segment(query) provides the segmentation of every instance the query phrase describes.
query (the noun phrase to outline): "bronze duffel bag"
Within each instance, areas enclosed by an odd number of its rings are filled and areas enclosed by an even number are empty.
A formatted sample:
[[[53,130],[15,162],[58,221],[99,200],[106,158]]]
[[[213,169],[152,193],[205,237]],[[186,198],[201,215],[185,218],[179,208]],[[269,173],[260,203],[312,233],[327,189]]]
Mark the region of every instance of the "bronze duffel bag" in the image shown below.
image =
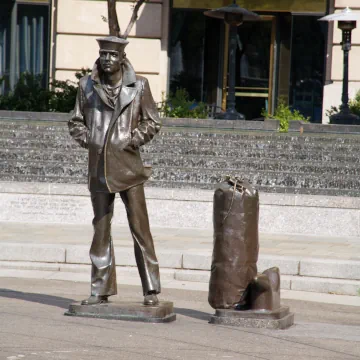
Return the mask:
[[[249,284],[257,275],[257,264],[259,250],[258,231],[259,207],[259,196],[257,190],[247,182],[236,178],[227,177],[225,182],[221,183],[215,191],[214,198],[214,210],[213,214],[214,232],[214,243],[209,290],[209,304],[216,309],[221,309],[234,308],[241,298],[245,290]]]

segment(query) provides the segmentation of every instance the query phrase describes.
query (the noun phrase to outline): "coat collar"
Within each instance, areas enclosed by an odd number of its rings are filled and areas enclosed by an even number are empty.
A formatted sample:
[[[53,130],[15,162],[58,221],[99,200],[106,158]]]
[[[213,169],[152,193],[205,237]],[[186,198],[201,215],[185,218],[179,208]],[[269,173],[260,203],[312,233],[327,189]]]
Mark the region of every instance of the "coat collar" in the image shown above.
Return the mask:
[[[134,70],[130,62],[126,57],[122,66],[123,75],[122,82],[124,86],[128,86],[134,84],[136,81],[136,75]],[[97,84],[101,84],[100,77],[102,73],[102,72],[99,59],[97,59],[93,67],[91,75],[91,79]]]
[[[122,69],[123,73],[122,82],[122,86],[121,91],[119,95],[118,100],[115,106],[116,113],[120,114],[123,108],[127,105],[132,101],[136,94],[135,88],[136,79],[136,75],[134,70],[129,60],[125,58]],[[91,78],[93,82],[94,88],[104,103],[111,108],[114,109],[113,105],[109,103],[108,99],[102,87],[100,78],[102,73],[99,59],[97,59],[95,63],[91,74]]]

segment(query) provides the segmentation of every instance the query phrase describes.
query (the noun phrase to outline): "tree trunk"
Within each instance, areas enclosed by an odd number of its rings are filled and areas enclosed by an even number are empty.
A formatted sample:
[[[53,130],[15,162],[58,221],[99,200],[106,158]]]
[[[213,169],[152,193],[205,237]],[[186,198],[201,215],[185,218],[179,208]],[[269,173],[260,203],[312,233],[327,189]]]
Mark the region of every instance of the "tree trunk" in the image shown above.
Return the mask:
[[[108,17],[109,33],[111,36],[115,36],[119,37],[121,36],[120,31],[117,14],[116,7],[116,0],[107,0],[108,8]]]

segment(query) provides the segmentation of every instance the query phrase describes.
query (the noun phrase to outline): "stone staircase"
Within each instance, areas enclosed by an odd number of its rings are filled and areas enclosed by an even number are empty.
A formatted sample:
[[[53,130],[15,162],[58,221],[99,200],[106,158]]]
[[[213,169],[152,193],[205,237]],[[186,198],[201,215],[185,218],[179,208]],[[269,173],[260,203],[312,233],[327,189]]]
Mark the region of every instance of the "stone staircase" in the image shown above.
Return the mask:
[[[262,191],[273,192],[353,196],[360,196],[360,152],[359,135],[323,134],[282,134],[266,131],[253,131],[163,127],[161,133],[149,144],[143,147],[142,154],[145,164],[153,166],[153,175],[148,184],[152,186],[172,188],[186,187],[211,189],[226,175],[235,175],[249,180]],[[87,152],[79,147],[70,137],[65,122],[0,120],[0,181],[23,181],[69,183],[86,183],[87,165]]]

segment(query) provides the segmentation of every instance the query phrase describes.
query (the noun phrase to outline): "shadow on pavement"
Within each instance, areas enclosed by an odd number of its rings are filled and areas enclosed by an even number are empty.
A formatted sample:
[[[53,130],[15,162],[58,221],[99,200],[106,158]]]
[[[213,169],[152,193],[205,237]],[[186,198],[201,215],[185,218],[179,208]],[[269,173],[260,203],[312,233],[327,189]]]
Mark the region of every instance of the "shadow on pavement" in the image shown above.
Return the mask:
[[[174,312],[177,314],[185,316],[190,317],[197,319],[207,321],[207,323],[210,319],[211,314],[196,310],[191,309],[179,308],[174,308]]]
[[[70,303],[76,301],[72,299],[55,296],[48,295],[44,294],[28,293],[23,292],[0,288],[0,297],[12,299],[17,299],[32,302],[53,306],[59,307],[64,309],[68,308]]]

